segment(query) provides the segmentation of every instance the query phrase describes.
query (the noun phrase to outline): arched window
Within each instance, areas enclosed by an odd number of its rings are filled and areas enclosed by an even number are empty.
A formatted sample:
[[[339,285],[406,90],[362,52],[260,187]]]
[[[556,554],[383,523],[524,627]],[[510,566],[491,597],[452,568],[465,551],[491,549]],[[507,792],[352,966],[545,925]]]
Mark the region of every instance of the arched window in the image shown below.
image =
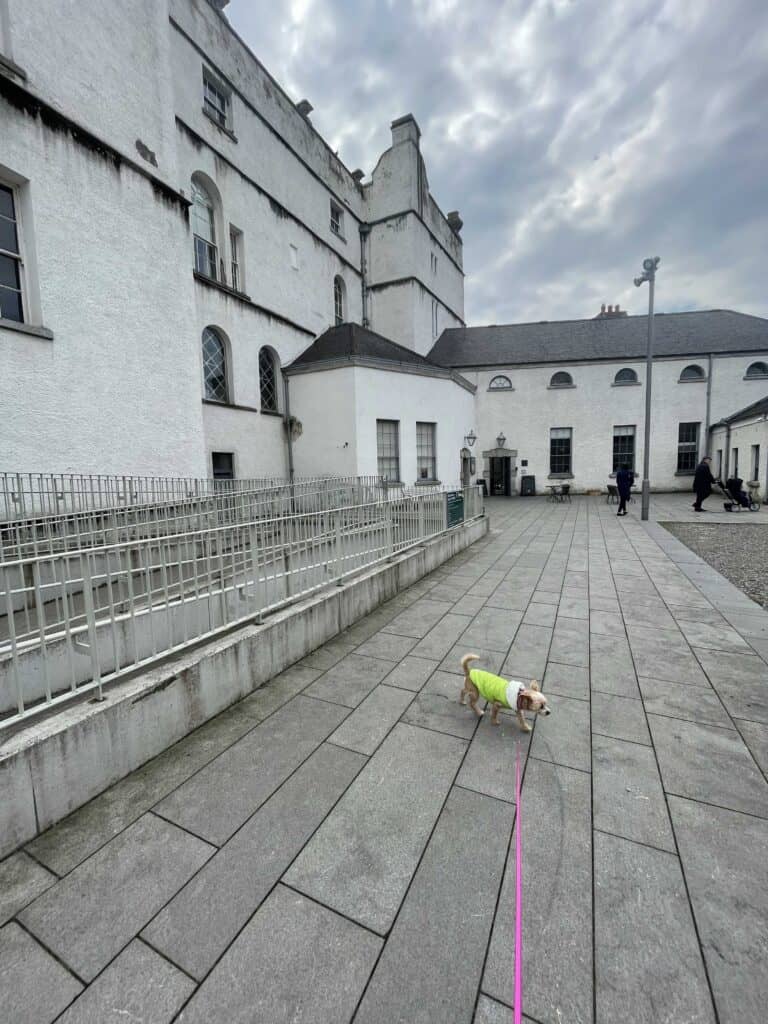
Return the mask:
[[[491,378],[488,388],[490,390],[508,390],[512,389],[512,384],[510,379],[503,375],[498,375]]]
[[[748,378],[759,378],[768,377],[768,365],[764,362],[755,362],[748,367],[745,376]]]
[[[344,281],[339,275],[334,278],[334,287],[333,291],[334,297],[334,319],[337,326],[344,322],[346,312],[345,307],[346,291]]]
[[[634,384],[638,383],[638,377],[636,371],[630,368],[623,368],[616,373],[614,383],[618,385]]]
[[[217,279],[218,256],[216,242],[214,203],[208,191],[199,181],[192,180],[192,226],[194,242],[195,262],[195,268],[197,272],[213,279]]]
[[[277,355],[269,347],[265,346],[260,349],[259,356],[259,378],[261,410],[271,412],[279,411],[278,374],[279,362]]]
[[[229,394],[226,349],[225,340],[214,327],[208,327],[203,331],[202,340],[202,346],[205,398],[209,400],[224,403],[229,403]]]
[[[558,371],[552,376],[549,387],[553,388],[574,387],[571,375],[564,371]]]
[[[691,364],[683,369],[680,376],[680,381],[701,381],[705,380],[705,373],[701,366],[695,364]]]

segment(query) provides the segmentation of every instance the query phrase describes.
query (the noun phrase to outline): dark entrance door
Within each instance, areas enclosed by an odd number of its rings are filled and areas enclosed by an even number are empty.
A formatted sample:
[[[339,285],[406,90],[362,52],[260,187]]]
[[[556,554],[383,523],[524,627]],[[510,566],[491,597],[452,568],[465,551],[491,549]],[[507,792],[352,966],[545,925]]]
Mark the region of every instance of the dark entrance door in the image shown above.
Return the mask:
[[[492,457],[490,460],[490,473],[491,495],[496,496],[509,496],[511,493],[511,461],[509,456],[503,457]]]

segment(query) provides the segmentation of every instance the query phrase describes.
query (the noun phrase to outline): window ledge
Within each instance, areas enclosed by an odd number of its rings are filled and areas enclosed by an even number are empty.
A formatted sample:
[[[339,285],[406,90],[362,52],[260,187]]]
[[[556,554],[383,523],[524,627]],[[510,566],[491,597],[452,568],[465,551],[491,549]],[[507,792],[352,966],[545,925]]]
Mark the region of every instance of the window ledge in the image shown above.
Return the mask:
[[[768,374],[752,374],[748,375],[744,375],[743,380],[764,380],[768,379]]]
[[[573,384],[568,385],[548,385],[547,388],[549,390],[562,390],[575,389],[577,385]]]
[[[11,73],[21,79],[26,81],[27,75],[23,68],[21,67],[9,58],[1,54],[0,55],[0,71],[6,71]]]
[[[574,479],[574,475],[571,473],[551,473],[546,477],[549,479],[554,479],[563,480]]]
[[[204,405],[209,405],[224,408],[259,413],[259,409],[255,407],[229,402],[222,402],[210,399],[205,398],[201,399]]]
[[[488,393],[507,393],[515,391],[515,387],[506,387],[502,388],[498,387],[494,388],[489,387],[486,389]]]
[[[687,471],[676,471],[674,475],[677,477],[691,477],[695,476],[695,470],[689,470]]]
[[[639,386],[641,386],[641,382],[638,380],[636,381],[614,381],[611,386],[614,387]]]
[[[260,411],[262,415],[275,417],[284,418],[283,413],[278,410],[270,410],[262,408]]]
[[[25,334],[45,340],[51,341],[55,338],[53,332],[49,329],[42,326],[37,326],[0,317],[0,328]]]
[[[232,130],[220,124],[213,115],[211,115],[205,107],[201,107],[202,111],[206,117],[217,129],[230,138],[231,141],[238,143],[238,138]]]
[[[697,384],[706,383],[708,378],[706,377],[699,378],[679,378],[677,383],[692,384]]]
[[[212,277],[193,269],[194,278],[205,284],[222,291],[232,296],[243,300],[252,304],[252,300],[248,294],[244,292],[236,290]]]
[[[436,479],[432,479],[424,480],[426,479],[421,479],[414,482],[414,486],[431,486],[440,485],[441,481]]]
[[[343,242],[344,244],[348,244],[346,239],[345,236],[331,228],[331,234],[336,238]]]

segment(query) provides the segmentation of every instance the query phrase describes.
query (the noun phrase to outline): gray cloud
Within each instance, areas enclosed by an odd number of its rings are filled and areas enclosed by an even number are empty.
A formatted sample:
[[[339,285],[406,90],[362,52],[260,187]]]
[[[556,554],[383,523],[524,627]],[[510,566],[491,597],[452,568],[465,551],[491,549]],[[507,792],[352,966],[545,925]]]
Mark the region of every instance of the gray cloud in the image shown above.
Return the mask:
[[[768,83],[768,7],[763,0],[662,0],[654,7],[624,0],[367,0],[294,0],[281,4],[233,0],[226,11],[234,27],[295,100],[307,96],[316,108],[312,121],[348,166],[370,170],[389,143],[389,121],[410,110],[419,120],[431,189],[441,208],[462,210],[468,322],[474,324],[591,316],[604,302],[619,302],[633,312],[644,312],[646,296],[631,285],[645,255],[662,256],[656,299],[660,310],[725,307],[768,316],[763,267],[768,236],[768,138],[764,129]]]

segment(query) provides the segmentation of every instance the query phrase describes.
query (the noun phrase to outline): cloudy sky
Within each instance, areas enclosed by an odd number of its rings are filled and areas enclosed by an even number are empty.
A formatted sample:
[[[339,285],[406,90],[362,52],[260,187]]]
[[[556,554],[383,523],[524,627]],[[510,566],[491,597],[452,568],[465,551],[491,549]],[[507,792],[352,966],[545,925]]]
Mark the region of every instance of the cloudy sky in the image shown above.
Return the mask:
[[[472,324],[594,316],[602,302],[619,303],[631,312],[644,312],[648,295],[631,284],[645,256],[660,255],[657,310],[727,307],[768,317],[766,253],[768,246],[768,0],[279,0],[231,0],[227,13],[233,25],[295,101],[306,96],[315,107],[312,121],[348,166],[370,172],[390,140],[389,121],[409,111],[418,118],[431,191],[443,210],[459,209],[463,218],[466,318]]]

